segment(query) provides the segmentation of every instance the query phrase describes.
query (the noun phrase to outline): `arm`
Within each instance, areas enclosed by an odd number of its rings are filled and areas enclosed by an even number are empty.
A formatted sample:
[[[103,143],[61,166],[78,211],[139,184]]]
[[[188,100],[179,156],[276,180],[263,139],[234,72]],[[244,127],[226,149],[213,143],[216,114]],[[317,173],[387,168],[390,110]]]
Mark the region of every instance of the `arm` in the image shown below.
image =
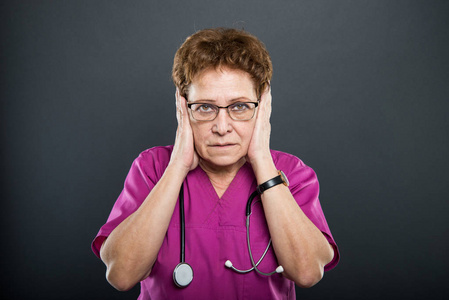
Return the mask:
[[[108,282],[118,290],[128,290],[149,275],[156,259],[164,238],[176,204],[182,182],[189,171],[195,168],[199,161],[193,147],[193,137],[187,112],[186,102],[177,91],[176,96],[178,126],[175,144],[170,162],[161,178],[137,210],[115,228],[103,244],[100,251],[101,260],[107,265],[106,275]]]
[[[283,275],[296,283],[299,287],[310,287],[317,283],[322,277],[324,272],[324,266],[332,260],[334,254],[332,247],[319,229],[311,222],[298,205],[287,187],[283,185],[278,185],[265,191],[261,197],[274,249],[279,263],[285,268]],[[278,175],[276,168],[269,150],[270,124],[269,119],[271,112],[271,91],[267,90],[262,97],[259,111],[258,111],[256,123],[248,153],[247,159],[251,164],[259,185]]]

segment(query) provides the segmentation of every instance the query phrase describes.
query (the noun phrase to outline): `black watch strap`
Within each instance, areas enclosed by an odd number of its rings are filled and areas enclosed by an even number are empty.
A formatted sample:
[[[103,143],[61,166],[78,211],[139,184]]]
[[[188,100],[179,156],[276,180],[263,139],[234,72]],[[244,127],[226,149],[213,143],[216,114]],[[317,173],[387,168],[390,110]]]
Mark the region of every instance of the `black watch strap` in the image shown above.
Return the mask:
[[[279,184],[282,184],[283,182],[281,175],[279,175],[263,183],[257,187],[257,190],[259,194],[261,194],[266,190]]]
[[[283,184],[287,186],[289,185],[288,181],[286,177],[281,170],[280,172],[279,170],[279,175],[263,183],[257,187],[257,190],[258,194],[261,194],[266,190],[280,184]]]

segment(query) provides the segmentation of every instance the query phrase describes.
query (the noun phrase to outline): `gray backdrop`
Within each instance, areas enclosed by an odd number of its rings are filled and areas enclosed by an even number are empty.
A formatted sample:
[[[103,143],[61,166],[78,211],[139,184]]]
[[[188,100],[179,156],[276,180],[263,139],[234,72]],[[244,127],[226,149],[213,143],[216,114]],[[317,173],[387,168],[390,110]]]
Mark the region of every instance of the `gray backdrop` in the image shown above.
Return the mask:
[[[233,1],[171,1],[3,1],[0,5],[1,42],[0,51],[2,216],[1,221],[1,293],[12,299],[136,299],[138,287],[127,293],[116,292],[105,280],[105,267],[91,252],[90,243],[110,212],[133,160],[141,151],[151,146],[173,144],[176,127],[174,89],[170,76],[173,54],[186,37],[201,28],[221,26],[245,28],[265,42],[274,63],[272,131],[272,148],[295,154],[316,170],[321,184],[321,202],[332,231],[341,251],[341,263],[313,288],[298,291],[298,299],[440,299],[449,292],[446,271],[448,265],[448,161],[449,27],[449,1]]]

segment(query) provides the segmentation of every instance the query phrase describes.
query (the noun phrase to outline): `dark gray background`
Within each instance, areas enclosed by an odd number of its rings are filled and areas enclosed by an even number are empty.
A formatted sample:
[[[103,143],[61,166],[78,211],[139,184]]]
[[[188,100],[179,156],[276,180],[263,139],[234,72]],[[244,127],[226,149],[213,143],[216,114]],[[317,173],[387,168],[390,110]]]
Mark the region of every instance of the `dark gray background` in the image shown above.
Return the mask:
[[[449,1],[254,1],[171,1],[3,1],[0,5],[1,42],[0,48],[2,161],[1,260],[1,293],[12,299],[136,299],[138,287],[127,293],[116,292],[105,280],[105,267],[91,252],[90,243],[108,215],[122,187],[123,181],[134,158],[143,150],[151,146],[173,144],[176,127],[174,89],[170,76],[173,54],[187,36],[202,28],[221,26],[245,28],[264,41],[273,59],[274,69],[273,81],[272,148],[292,153],[300,157],[317,172],[321,185],[321,200],[327,219],[341,252],[341,263],[314,288],[298,291],[299,299],[440,299],[449,292],[446,269],[448,265],[448,194],[449,102]]]

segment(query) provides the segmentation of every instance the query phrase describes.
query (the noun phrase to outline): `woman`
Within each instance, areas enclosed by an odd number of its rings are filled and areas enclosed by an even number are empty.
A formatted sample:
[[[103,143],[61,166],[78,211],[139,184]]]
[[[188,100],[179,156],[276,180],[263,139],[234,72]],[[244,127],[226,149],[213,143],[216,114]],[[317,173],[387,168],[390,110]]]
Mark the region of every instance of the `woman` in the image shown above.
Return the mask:
[[[100,230],[92,245],[93,250],[107,266],[107,279],[117,290],[128,290],[141,281],[141,299],[275,299],[295,299],[294,283],[301,287],[311,287],[322,278],[324,270],[332,269],[339,260],[338,250],[327,224],[318,199],[318,183],[315,173],[295,156],[269,149],[270,129],[272,64],[267,51],[258,39],[244,31],[218,28],[200,31],[189,37],[175,54],[173,76],[176,87],[176,102],[178,126],[174,146],[157,147],[146,150],[135,160],[127,177],[123,191],[115,204],[107,222]],[[180,251],[185,253],[185,261],[193,268],[193,274],[173,271],[180,262]],[[254,198],[249,206],[251,219],[247,229],[245,210],[250,196]],[[185,223],[185,252],[181,248],[180,241]],[[272,243],[262,261],[258,263],[270,242],[271,235]],[[242,273],[234,269],[250,270],[255,266],[257,270]],[[279,272],[270,276],[262,275],[275,269]],[[184,222],[179,214],[185,209]],[[250,242],[247,248],[248,229]],[[284,173],[290,182],[289,187]]]

